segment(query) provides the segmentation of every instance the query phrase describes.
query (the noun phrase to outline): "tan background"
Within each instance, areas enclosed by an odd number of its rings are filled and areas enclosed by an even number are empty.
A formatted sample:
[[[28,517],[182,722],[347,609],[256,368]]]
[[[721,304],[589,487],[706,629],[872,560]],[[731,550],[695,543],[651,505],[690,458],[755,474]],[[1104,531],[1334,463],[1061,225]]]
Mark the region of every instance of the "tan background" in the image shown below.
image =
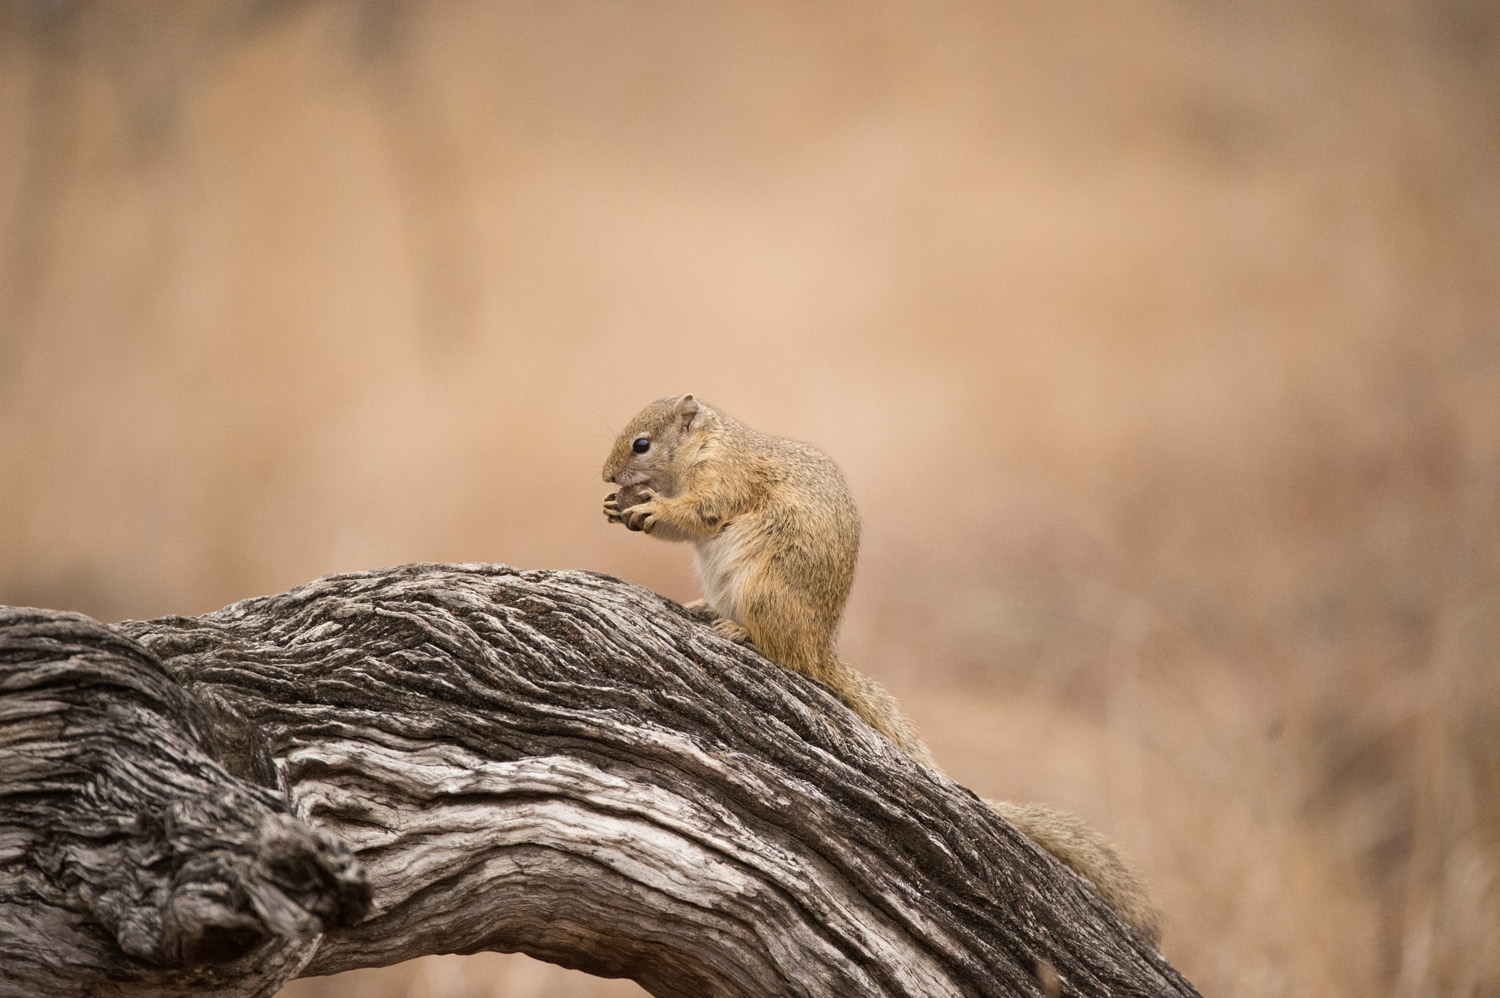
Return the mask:
[[[618,427],[651,397],[692,390],[759,428],[817,442],[844,466],[866,518],[862,565],[844,630],[844,657],[891,685],[955,777],[983,794],[1055,801],[1082,813],[1134,856],[1167,914],[1166,954],[1208,995],[1500,995],[1500,9],[1486,0],[1276,3],[426,4],[237,1],[215,4],[0,3],[0,601],[80,609],[107,620],[206,610],[328,573],[423,559],[602,569],[689,599],[691,552],[605,525],[597,470]],[[288,996],[639,995],[639,990],[514,957],[443,958],[288,987]]]

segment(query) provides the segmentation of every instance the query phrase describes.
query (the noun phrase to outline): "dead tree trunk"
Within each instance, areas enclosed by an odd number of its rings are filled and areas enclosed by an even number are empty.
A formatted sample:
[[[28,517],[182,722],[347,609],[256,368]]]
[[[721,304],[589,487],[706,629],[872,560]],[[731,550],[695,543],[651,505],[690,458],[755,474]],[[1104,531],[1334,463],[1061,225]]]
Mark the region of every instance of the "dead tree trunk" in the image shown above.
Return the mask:
[[[1197,992],[1091,890],[999,819],[970,792],[911,762],[818,685],[718,637],[671,602],[630,583],[591,573],[422,565],[328,578],[209,614],[106,626],[73,613],[0,609],[0,994],[9,995],[271,994],[289,978],[388,964],[431,952],[518,951],[597,975],[631,977],[657,996],[886,995],[1192,995]]]

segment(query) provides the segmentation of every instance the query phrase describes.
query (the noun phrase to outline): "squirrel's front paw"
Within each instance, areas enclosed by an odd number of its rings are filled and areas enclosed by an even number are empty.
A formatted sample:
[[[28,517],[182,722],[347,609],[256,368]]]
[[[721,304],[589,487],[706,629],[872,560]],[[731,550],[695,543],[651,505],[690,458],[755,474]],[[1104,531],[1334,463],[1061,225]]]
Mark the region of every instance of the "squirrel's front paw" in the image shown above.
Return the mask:
[[[656,494],[649,490],[641,490],[639,497],[633,505],[619,513],[620,520],[631,530],[651,534],[656,521]]]
[[[608,522],[613,523],[621,522],[621,510],[619,504],[619,492],[613,492],[606,496],[603,503],[603,511]]]
[[[608,522],[630,524],[629,514],[633,512],[645,514],[644,504],[649,500],[655,498],[655,493],[648,489],[635,485],[623,487],[606,496],[603,503],[603,511]],[[630,529],[641,529],[635,525]]]

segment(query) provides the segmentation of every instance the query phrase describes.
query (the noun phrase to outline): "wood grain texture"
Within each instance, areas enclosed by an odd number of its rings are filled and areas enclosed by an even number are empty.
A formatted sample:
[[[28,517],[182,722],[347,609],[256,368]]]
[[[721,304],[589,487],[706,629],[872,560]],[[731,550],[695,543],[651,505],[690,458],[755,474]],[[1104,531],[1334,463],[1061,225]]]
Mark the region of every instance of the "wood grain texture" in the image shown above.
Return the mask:
[[[324,927],[356,921],[369,906],[369,885],[349,848],[336,835],[293,818],[263,747],[237,777],[215,754],[219,742],[256,740],[221,712],[193,701],[155,658],[125,635],[80,615],[0,607],[0,992],[9,995],[262,994],[296,974],[313,954]]]
[[[599,975],[632,977],[654,995],[1039,995],[1053,976],[1064,995],[1196,995],[1192,987],[1079,880],[999,819],[971,793],[908,759],[822,687],[716,635],[670,600],[608,576],[475,565],[419,565],[328,578],[207,614],[105,626],[76,615],[12,610],[0,616],[0,984],[5,994],[55,994],[69,980],[103,995],[188,991],[265,995],[293,976],[378,966],[433,952],[517,951]],[[228,929],[175,928],[169,883],[229,885],[205,903]],[[175,847],[191,877],[169,871],[141,842],[179,833],[179,810],[213,833]],[[71,700],[42,678],[47,669],[75,677]]]

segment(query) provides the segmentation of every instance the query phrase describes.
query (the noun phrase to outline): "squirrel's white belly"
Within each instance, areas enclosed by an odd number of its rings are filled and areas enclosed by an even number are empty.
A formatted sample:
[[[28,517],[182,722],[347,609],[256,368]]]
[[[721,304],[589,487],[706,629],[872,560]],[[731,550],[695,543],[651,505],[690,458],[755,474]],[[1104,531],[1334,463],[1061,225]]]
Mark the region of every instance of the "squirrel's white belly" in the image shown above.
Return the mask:
[[[720,616],[743,623],[739,610],[739,599],[746,576],[754,561],[747,558],[748,539],[742,531],[734,530],[731,524],[710,538],[698,541],[696,564],[706,600]]]

